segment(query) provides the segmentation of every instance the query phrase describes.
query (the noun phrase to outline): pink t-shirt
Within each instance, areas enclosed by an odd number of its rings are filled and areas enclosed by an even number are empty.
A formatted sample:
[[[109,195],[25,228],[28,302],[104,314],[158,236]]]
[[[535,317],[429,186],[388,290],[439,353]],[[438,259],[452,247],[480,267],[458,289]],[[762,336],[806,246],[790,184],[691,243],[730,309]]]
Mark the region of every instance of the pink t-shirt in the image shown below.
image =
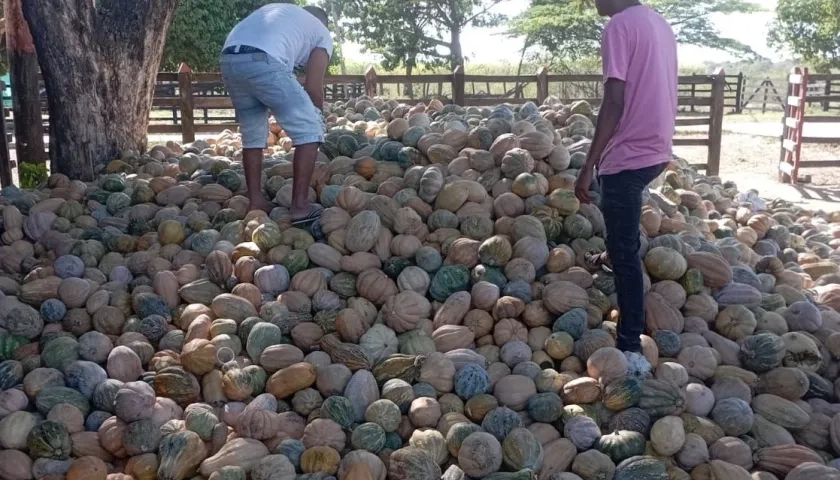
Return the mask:
[[[599,175],[608,175],[651,166],[670,161],[677,109],[678,74],[677,51],[675,36],[668,22],[655,11],[645,6],[633,6],[612,17],[604,29],[602,40],[602,52],[604,79],[614,78],[626,82],[624,110],[616,131],[604,151],[599,168]]]

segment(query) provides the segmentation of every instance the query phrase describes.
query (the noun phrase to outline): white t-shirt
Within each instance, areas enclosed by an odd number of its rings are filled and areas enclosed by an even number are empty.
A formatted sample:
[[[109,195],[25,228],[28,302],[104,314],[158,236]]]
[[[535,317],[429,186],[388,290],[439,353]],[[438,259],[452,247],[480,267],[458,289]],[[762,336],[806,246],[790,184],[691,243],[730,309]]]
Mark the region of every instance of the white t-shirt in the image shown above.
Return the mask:
[[[318,18],[302,8],[292,4],[275,3],[263,6],[238,23],[228,35],[224,47],[245,45],[261,49],[276,60],[286,63],[292,68],[302,67],[307,64],[312,50],[316,48],[324,48],[331,57],[333,52],[333,42],[329,31]]]

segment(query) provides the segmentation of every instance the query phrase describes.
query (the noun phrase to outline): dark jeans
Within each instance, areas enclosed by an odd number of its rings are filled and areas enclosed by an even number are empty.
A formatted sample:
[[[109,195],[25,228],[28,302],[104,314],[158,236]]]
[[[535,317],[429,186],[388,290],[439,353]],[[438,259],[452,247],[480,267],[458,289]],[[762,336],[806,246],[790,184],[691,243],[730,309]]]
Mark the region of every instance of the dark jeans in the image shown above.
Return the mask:
[[[615,278],[620,318],[618,325],[617,348],[623,351],[641,352],[640,336],[644,330],[645,323],[643,274],[639,251],[641,247],[640,238],[640,221],[642,205],[642,193],[649,183],[665,170],[667,163],[635,170],[629,170],[610,175],[599,175],[601,199],[601,206],[606,228],[606,247]]]

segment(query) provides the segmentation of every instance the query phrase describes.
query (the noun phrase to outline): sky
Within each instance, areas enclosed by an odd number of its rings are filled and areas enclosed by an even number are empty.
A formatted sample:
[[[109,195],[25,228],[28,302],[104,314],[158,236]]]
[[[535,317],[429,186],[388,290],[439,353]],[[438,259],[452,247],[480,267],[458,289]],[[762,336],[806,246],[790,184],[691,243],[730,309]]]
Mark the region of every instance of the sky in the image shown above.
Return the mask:
[[[761,55],[774,61],[786,58],[785,52],[779,52],[767,46],[766,39],[770,24],[773,19],[776,0],[752,0],[764,11],[748,14],[714,15],[712,20],[723,36],[736,39],[748,45]],[[462,46],[465,56],[473,63],[497,63],[503,61],[514,63],[518,62],[524,40],[507,38],[503,34],[505,27],[491,28],[467,28],[462,35]],[[680,63],[685,64],[700,64],[708,62],[736,60],[730,56],[711,49],[681,45],[679,49]],[[359,44],[345,43],[342,50],[345,56],[351,60],[363,62],[377,62],[376,56],[365,53]],[[530,2],[524,0],[507,0],[498,6],[492,11],[512,17],[524,11]]]

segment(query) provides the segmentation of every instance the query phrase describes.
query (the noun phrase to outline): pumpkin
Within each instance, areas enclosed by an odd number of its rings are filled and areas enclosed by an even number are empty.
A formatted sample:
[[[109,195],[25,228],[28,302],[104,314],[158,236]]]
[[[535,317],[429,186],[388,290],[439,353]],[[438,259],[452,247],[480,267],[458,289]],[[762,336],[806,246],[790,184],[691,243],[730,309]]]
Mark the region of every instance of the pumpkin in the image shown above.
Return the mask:
[[[474,478],[479,478],[484,477],[497,471],[501,468],[503,457],[502,447],[498,440],[493,435],[483,432],[473,432],[462,441],[458,454],[458,463],[461,468],[468,475]]]
[[[161,441],[158,453],[160,461],[158,471],[159,478],[170,480],[182,480],[193,477],[206,454],[203,443],[196,432],[182,431],[165,436]]]
[[[391,454],[388,470],[388,477],[397,480],[422,480],[441,477],[441,470],[438,464],[434,460],[421,450],[417,448],[409,446],[398,450]]]
[[[753,420],[753,412],[749,405],[742,399],[733,397],[724,399],[717,402],[711,413],[711,417],[715,423],[721,426],[726,434],[732,436],[736,436],[745,434],[752,428]]]
[[[608,455],[613,462],[617,464],[628,458],[644,454],[646,441],[644,435],[638,432],[623,430],[617,430],[612,433],[601,436],[595,443],[594,448],[600,452]]]
[[[71,444],[69,432],[63,424],[55,421],[45,420],[32,428],[29,432],[27,438],[27,444],[30,454],[38,458],[43,458],[57,460],[65,460],[70,457],[71,451]]]

